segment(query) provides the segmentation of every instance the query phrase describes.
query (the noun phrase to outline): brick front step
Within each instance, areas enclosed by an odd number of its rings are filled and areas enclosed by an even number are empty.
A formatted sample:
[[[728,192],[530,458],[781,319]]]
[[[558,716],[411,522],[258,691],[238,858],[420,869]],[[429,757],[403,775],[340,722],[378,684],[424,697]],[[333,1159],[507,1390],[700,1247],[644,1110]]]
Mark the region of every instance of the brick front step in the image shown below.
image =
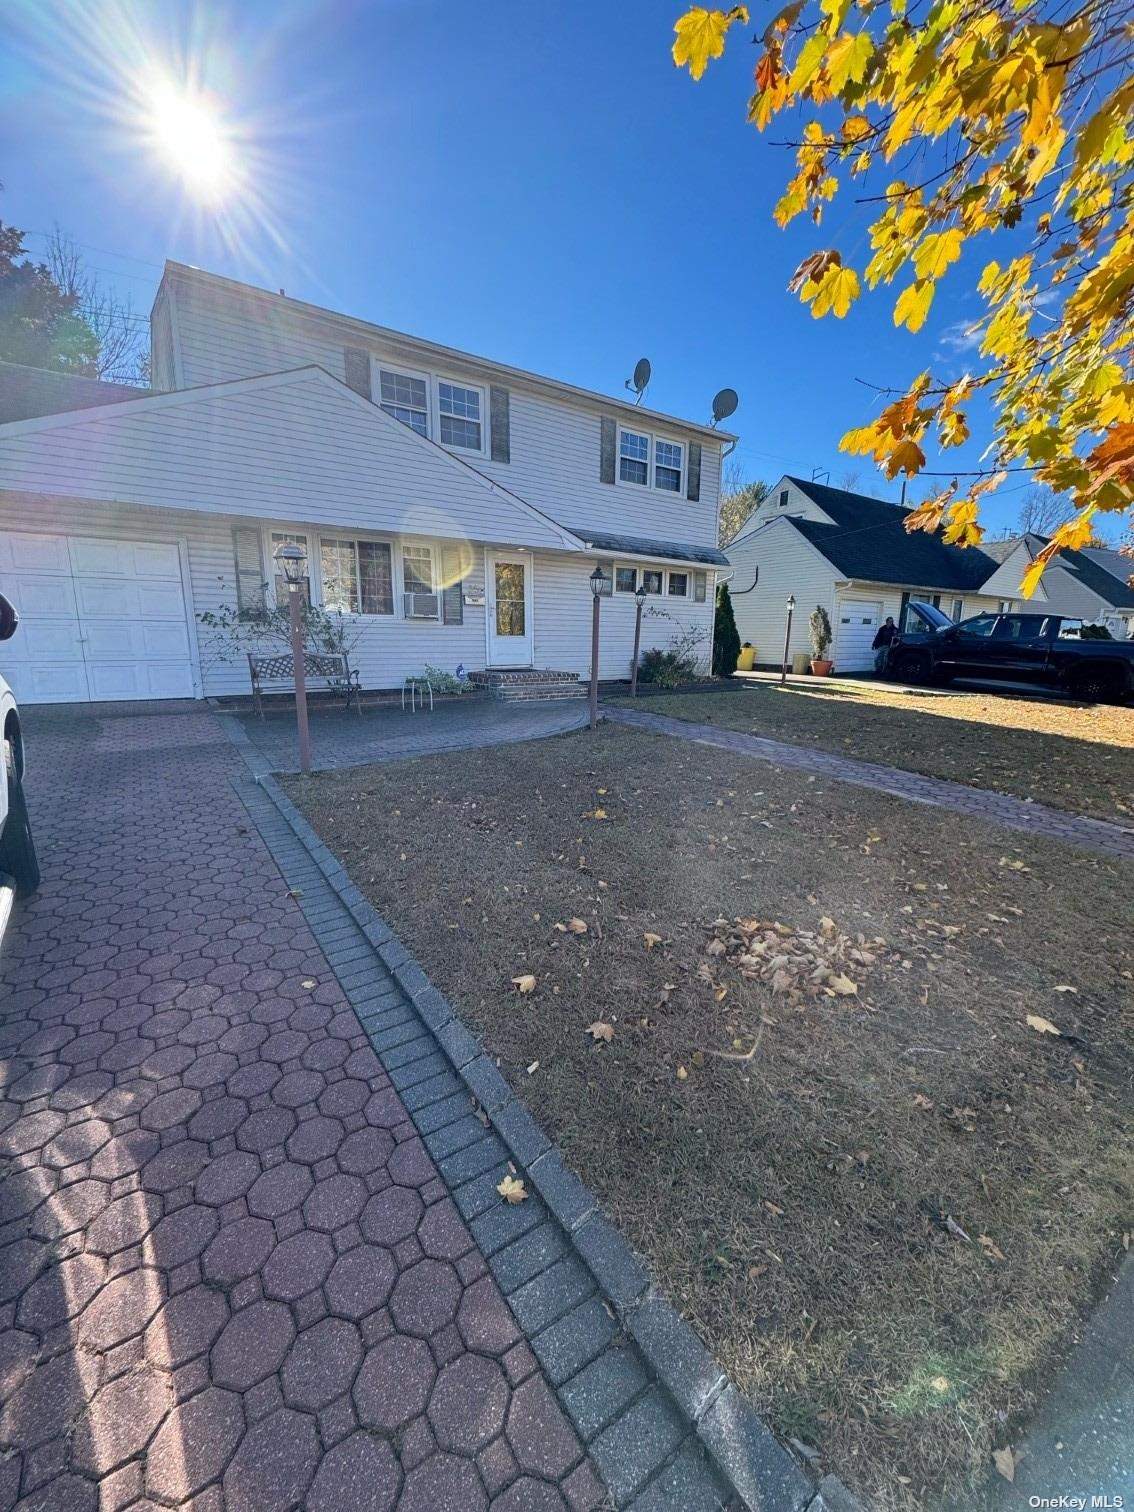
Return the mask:
[[[509,702],[579,698],[585,695],[586,690],[577,673],[544,669],[490,669],[469,673],[469,683],[498,701]]]

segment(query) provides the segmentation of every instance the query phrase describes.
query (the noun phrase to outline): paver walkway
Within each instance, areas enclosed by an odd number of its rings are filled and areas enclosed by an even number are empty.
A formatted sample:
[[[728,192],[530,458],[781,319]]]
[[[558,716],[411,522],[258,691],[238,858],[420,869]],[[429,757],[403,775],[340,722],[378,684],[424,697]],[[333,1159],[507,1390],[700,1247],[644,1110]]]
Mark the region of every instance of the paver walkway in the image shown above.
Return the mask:
[[[900,769],[708,724],[702,724],[640,710],[604,706],[603,715],[608,721],[719,748],[876,790],[912,801],[955,810],[1005,827],[1055,839],[1101,853],[1134,859],[1134,830],[996,792]]]
[[[581,728],[587,723],[587,705],[584,699],[519,702],[511,705],[469,696],[466,700],[438,703],[432,712],[427,709],[410,715],[395,705],[364,709],[363,714],[318,708],[310,722],[314,766],[320,770],[539,738]],[[272,710],[262,720],[253,714],[235,715],[248,737],[276,771],[297,771],[298,765],[294,712],[290,708]]]
[[[314,1512],[459,1512],[594,1508],[604,1500],[599,1482],[396,1092],[231,783],[246,770],[210,714],[28,721],[31,803],[44,865],[43,890],[17,913],[0,957],[0,1051],[5,1092],[0,1122],[0,1508],[118,1510],[166,1505],[247,1512],[304,1507]]]

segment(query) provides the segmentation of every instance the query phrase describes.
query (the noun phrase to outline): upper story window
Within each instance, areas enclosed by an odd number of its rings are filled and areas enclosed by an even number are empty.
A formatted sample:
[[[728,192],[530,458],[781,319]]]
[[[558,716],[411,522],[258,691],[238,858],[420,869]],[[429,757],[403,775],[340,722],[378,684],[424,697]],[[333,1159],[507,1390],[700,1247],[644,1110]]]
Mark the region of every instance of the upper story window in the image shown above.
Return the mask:
[[[428,411],[428,386],[424,377],[381,368],[379,379],[380,406],[385,411],[426,438],[429,434]]]
[[[779,492],[778,500],[778,504],[780,508],[786,507],[789,501],[789,489],[784,489]]]
[[[482,395],[480,390],[445,381],[438,381],[439,434],[442,444],[474,451],[482,451]]]
[[[619,474],[621,481],[643,485],[649,484],[649,472],[650,439],[648,435],[622,430],[620,434]]]
[[[655,443],[655,458],[654,479],[656,488],[679,493],[682,489],[683,445],[658,439]]]

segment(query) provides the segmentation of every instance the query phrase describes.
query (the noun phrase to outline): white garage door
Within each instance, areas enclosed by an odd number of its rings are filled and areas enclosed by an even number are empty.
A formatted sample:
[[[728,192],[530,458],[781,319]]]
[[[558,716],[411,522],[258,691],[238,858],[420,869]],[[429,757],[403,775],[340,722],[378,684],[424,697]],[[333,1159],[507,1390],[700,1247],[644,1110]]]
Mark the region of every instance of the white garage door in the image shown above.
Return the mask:
[[[841,597],[838,602],[834,657],[836,674],[873,670],[875,653],[872,649],[872,643],[883,618],[881,601]]]
[[[176,544],[84,537],[0,532],[0,588],[20,611],[20,626],[15,636],[0,648],[0,671],[23,703],[193,697],[195,690],[179,552]]]

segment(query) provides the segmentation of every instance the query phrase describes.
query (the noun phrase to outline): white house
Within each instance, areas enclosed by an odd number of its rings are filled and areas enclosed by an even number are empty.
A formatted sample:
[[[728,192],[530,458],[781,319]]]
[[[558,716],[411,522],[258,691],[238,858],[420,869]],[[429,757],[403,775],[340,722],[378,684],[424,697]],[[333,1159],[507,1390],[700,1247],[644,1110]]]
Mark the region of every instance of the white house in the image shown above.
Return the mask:
[[[208,696],[248,691],[247,665],[220,656],[220,645],[198,621],[205,611],[254,605],[277,592],[271,554],[282,539],[298,539],[307,551],[310,598],[346,615],[364,688],[393,688],[425,666],[590,671],[591,572],[599,562],[611,583],[603,605],[600,675],[624,678],[631,667],[635,587],[648,590],[642,647],[667,645],[687,626],[701,632],[704,657],[709,657],[716,575],[727,563],[716,542],[722,432],[190,268],[167,262],[151,315],[153,392],[76,408],[61,397],[36,400],[41,413],[0,424],[0,587],[21,609],[22,632],[2,649],[0,668],[24,702]]]
[[[933,603],[956,621],[985,611],[1007,611],[1024,606],[1018,587],[1028,562],[1045,541],[1034,536],[964,548],[944,544],[939,535],[906,531],[903,523],[909,511],[898,505],[786,475],[769,492],[727,548],[733,606],[741,639],[755,645],[757,666],[780,666],[783,657],[788,596],[796,598],[789,655],[809,652],[808,617],[817,604],[828,610],[834,634],[831,655],[838,673],[873,669],[872,641],[888,615],[900,625],[909,600]],[[1048,570],[1035,599],[1055,612],[1107,622],[1115,633],[1127,634],[1134,611],[1134,592],[1125,581],[1134,565],[1113,551],[1064,552]]]

